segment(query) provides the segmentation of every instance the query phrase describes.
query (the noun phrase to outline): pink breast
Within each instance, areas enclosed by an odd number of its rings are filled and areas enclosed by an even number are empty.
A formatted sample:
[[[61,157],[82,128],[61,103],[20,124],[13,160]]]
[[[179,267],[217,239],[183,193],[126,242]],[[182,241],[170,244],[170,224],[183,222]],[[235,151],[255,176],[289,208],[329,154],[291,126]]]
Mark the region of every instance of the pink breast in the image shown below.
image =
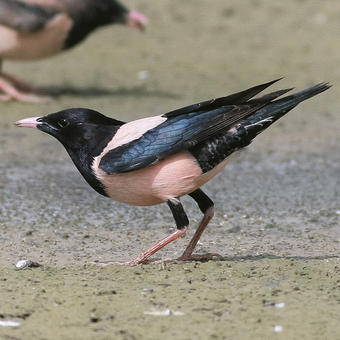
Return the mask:
[[[192,155],[186,152],[184,152],[171,156],[156,164],[143,169],[120,174],[108,175],[103,171],[94,163],[93,168],[97,177],[104,185],[109,196],[114,200],[128,204],[141,206],[158,204],[164,202],[170,198],[182,196],[197,189],[197,180],[203,173]]]

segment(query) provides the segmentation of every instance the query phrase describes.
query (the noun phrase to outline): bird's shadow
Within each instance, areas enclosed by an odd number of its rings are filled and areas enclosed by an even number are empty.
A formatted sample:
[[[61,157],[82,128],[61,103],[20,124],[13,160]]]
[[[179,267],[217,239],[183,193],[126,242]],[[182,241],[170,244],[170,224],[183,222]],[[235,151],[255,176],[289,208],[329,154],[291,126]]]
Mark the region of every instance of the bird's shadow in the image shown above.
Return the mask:
[[[284,259],[305,260],[325,260],[335,258],[339,258],[339,256],[335,255],[310,256],[280,256],[272,254],[262,254],[260,255],[256,255],[234,256],[226,256],[220,259],[216,260],[217,261],[233,262],[248,261],[260,261],[266,259],[273,260],[280,259]]]
[[[272,254],[264,254],[260,255],[256,255],[234,256],[225,256],[217,257],[213,259],[206,259],[198,260],[196,259],[192,262],[206,262],[210,261],[217,262],[232,262],[257,261],[261,261],[266,259],[271,260],[283,259],[290,260],[288,259],[299,260],[324,260],[336,258],[340,257],[336,255],[308,256],[280,256]],[[166,262],[177,264],[185,263],[185,261],[169,260],[168,262],[167,260],[163,261],[159,258],[155,258],[148,263],[163,263],[161,262],[168,263]],[[191,262],[193,261],[188,261]]]
[[[77,87],[70,85],[64,85],[60,86],[52,86],[40,87],[39,90],[47,94],[52,97],[57,98],[64,96],[76,96],[88,98],[93,97],[118,96],[122,96],[145,97],[155,97],[171,99],[179,99],[180,95],[178,94],[160,90],[150,90],[143,86],[136,86],[128,88],[126,87],[122,87],[114,89],[104,88],[92,86],[84,87]]]

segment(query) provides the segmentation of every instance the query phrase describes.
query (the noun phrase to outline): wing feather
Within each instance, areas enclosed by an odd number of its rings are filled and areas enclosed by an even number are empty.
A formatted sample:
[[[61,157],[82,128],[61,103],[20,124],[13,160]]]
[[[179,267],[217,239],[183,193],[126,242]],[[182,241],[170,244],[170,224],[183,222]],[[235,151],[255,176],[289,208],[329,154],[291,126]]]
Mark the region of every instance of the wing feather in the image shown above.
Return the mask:
[[[57,14],[57,10],[50,8],[45,8],[41,6],[29,4],[25,2],[18,0],[0,0],[0,25],[6,26],[15,30],[23,32],[33,32],[38,30],[44,27],[48,21]]]
[[[271,93],[257,99],[249,99],[259,92],[259,88],[268,87],[271,82],[269,83],[252,88],[250,92],[244,91],[224,98],[236,98],[245,103],[234,105],[220,105],[216,108],[216,101],[205,101],[203,105],[197,104],[191,106],[192,110],[190,111],[189,106],[179,110],[172,111],[168,114],[162,115],[169,119],[154,128],[147,131],[139,138],[131,142],[110,150],[102,157],[99,166],[104,171],[109,174],[122,173],[144,168],[180,151],[188,149],[207,139],[227,131],[235,125],[289,90],[282,90]],[[229,100],[221,100],[222,104]]]

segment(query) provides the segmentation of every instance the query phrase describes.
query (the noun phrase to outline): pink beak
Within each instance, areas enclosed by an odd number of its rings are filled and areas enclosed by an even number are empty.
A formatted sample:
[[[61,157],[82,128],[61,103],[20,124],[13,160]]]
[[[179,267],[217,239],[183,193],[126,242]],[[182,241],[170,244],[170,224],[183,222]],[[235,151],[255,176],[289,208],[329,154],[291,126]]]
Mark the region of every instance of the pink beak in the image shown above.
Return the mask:
[[[140,30],[144,30],[146,25],[148,24],[148,20],[145,16],[140,13],[136,11],[130,11],[127,15],[127,25],[132,28]]]
[[[36,120],[40,118],[41,117],[32,117],[30,118],[26,118],[18,121],[14,124],[17,125],[19,127],[35,128],[38,126],[36,125],[42,124]]]

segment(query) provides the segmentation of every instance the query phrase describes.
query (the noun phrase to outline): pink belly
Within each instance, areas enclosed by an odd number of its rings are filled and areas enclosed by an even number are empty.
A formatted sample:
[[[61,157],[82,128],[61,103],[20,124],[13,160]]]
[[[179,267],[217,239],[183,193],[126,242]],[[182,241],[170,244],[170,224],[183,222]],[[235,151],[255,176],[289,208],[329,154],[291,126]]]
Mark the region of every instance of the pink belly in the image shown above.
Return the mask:
[[[210,172],[203,174],[194,157],[186,151],[172,156],[156,164],[143,169],[121,174],[107,175],[100,169],[94,168],[98,178],[103,183],[110,198],[117,201],[133,205],[142,206],[154,205],[164,202],[170,198],[180,197],[189,193],[197,189],[222,170],[226,163],[224,162]]]

